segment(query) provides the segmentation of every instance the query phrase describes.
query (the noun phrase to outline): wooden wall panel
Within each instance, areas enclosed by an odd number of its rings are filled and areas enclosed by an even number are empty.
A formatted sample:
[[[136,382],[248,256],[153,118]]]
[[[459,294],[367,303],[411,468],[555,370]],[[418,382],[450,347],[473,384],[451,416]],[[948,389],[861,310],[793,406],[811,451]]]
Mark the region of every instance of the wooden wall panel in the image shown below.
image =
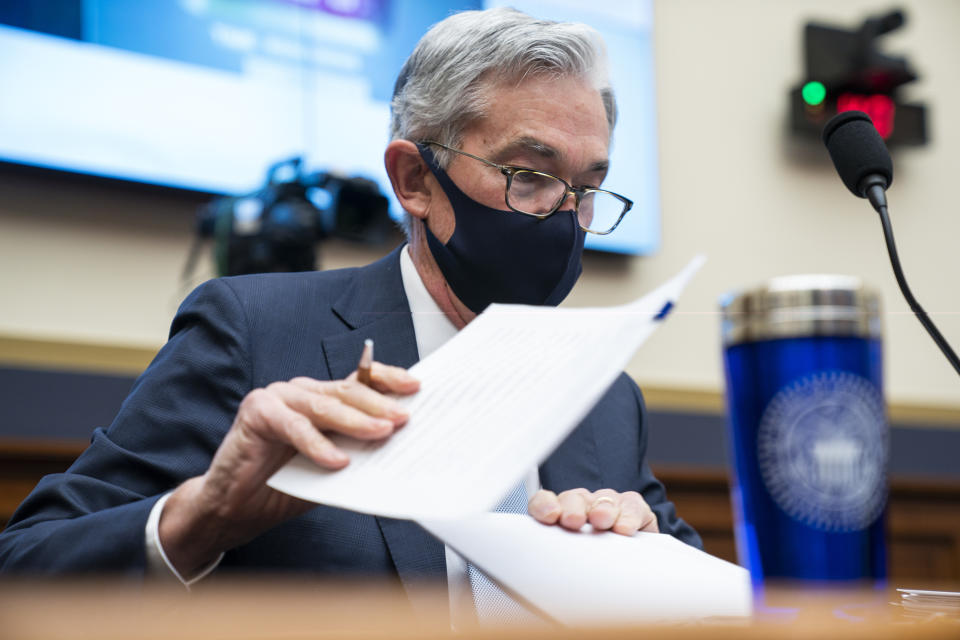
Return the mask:
[[[891,580],[960,581],[960,480],[924,480],[894,477],[891,481],[888,509],[888,533],[889,575]],[[676,504],[679,514],[700,532],[707,552],[733,562],[737,561],[733,532],[733,520],[729,494],[729,482],[726,472],[675,468],[655,468],[656,475],[667,486],[669,498]]]
[[[0,531],[4,527],[18,506],[44,475],[62,472],[68,468],[73,461],[85,447],[87,443],[43,441],[33,442],[17,440],[0,440]]]
[[[891,482],[888,512],[889,571],[891,579],[897,581],[960,581],[960,479],[953,482],[895,478]],[[737,560],[733,532],[733,520],[730,503],[728,478],[725,471],[663,467],[654,470],[667,487],[669,496],[676,505],[679,514],[701,533],[706,552],[733,562]],[[43,475],[64,471],[83,448],[81,443],[0,441],[0,529],[6,524],[16,507]]]

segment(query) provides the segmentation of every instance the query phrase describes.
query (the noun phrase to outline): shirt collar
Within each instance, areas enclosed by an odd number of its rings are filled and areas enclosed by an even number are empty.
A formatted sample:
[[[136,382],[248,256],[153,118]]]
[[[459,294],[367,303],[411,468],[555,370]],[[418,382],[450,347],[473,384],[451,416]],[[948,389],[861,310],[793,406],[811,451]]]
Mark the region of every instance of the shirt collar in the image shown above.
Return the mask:
[[[426,288],[409,254],[409,245],[405,245],[401,251],[400,262],[402,282],[411,312],[415,336],[420,359],[424,358],[441,346],[457,333],[457,328],[437,304]]]

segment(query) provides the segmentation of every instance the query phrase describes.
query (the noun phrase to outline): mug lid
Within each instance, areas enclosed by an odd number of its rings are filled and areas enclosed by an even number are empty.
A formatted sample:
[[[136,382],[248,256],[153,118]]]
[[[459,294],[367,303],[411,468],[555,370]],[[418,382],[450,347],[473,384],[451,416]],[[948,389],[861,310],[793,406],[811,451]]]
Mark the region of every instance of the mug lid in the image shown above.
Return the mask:
[[[777,277],[758,287],[725,295],[720,302],[722,314],[722,332],[724,345],[780,338],[818,336],[839,336],[877,338],[881,336],[879,294],[867,287],[855,276],[824,274],[804,274]]]

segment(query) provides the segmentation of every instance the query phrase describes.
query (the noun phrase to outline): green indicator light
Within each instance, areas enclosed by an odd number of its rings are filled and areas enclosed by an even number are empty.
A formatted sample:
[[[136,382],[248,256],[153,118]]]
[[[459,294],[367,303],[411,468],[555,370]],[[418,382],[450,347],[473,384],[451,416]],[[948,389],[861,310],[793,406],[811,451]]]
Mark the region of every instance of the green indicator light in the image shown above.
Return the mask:
[[[822,103],[826,96],[826,87],[821,83],[816,81],[812,81],[805,84],[801,91],[803,100],[810,106],[816,106]]]

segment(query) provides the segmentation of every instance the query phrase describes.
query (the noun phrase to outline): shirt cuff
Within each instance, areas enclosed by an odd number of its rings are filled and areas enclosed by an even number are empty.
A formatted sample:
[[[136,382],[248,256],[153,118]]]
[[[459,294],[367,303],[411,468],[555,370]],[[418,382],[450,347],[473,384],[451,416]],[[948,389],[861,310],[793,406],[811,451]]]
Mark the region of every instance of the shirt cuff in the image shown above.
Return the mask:
[[[209,575],[219,564],[224,556],[222,552],[217,558],[191,578],[187,579],[182,576],[169,560],[161,545],[159,533],[159,524],[163,508],[171,493],[167,493],[156,502],[149,515],[145,530],[145,541],[147,565],[147,575],[158,578],[175,579],[187,589]]]

